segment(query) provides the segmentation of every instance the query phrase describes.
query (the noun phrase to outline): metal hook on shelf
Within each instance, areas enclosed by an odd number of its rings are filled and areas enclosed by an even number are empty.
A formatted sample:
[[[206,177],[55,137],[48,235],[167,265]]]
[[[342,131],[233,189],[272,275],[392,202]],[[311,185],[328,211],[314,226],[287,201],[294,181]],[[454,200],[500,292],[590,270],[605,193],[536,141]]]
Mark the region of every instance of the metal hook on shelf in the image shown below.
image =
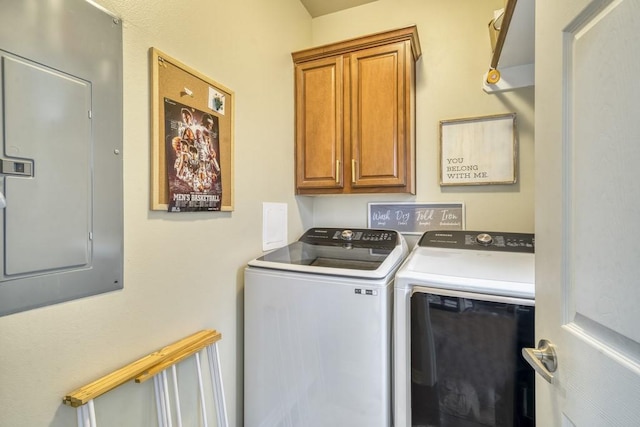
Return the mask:
[[[501,76],[500,72],[496,69],[494,68],[490,68],[487,74],[486,81],[489,84],[495,84],[500,80]]]

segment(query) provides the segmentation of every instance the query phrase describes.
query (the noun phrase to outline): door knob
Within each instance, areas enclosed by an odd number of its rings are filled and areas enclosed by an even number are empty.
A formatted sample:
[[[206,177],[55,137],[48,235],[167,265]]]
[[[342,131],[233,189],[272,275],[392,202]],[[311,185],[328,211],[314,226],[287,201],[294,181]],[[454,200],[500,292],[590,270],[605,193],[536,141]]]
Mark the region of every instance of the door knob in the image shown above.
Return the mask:
[[[522,354],[524,358],[534,369],[537,373],[541,375],[544,379],[550,383],[553,383],[554,376],[551,374],[557,370],[557,359],[554,345],[547,340],[543,339],[538,342],[538,348],[522,348]]]

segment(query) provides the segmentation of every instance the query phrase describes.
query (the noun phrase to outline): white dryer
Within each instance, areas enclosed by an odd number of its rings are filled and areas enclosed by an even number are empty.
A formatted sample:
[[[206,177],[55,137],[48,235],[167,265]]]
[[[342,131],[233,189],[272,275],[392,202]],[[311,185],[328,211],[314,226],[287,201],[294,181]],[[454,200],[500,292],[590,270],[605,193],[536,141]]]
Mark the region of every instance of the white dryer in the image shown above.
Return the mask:
[[[521,347],[534,347],[534,235],[518,233],[458,231],[431,231],[424,234],[396,275],[395,285],[394,364],[394,418],[396,427],[426,426],[433,427],[485,427],[489,426],[530,427],[535,426],[534,373],[521,356]]]
[[[251,261],[245,270],[244,425],[248,427],[321,427],[333,426],[358,427],[389,427],[391,423],[391,347],[393,282],[395,273],[409,251],[404,239],[397,231],[364,229],[313,228],[304,233],[298,241]]]

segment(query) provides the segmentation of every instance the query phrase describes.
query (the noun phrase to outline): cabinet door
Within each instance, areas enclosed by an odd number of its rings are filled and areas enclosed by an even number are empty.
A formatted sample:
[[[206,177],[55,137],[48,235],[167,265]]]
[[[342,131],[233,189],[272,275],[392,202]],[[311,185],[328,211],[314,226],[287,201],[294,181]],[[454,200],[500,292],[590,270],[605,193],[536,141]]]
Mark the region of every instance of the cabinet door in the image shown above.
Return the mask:
[[[296,182],[298,192],[313,189],[341,189],[343,185],[343,85],[343,58],[339,56],[297,64],[295,68],[296,94]]]
[[[408,126],[409,94],[405,78],[410,71],[406,69],[406,60],[407,50],[404,42],[401,42],[354,52],[350,57],[351,99],[351,186],[354,192],[369,187],[381,187],[386,191],[393,191],[390,187],[397,187],[401,190],[407,186],[407,168],[409,135],[407,133]]]

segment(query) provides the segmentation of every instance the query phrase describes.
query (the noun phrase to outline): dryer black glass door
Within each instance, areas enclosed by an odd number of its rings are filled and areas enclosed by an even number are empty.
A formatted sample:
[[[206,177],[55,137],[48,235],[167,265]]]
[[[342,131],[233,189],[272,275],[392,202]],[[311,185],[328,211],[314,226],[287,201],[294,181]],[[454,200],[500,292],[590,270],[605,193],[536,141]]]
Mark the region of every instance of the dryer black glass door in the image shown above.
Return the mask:
[[[534,426],[534,383],[533,370],[528,367],[521,356],[520,349],[534,343],[534,308],[529,306],[485,301],[467,298],[421,293],[415,293],[411,299],[411,334],[412,426],[455,427],[479,427],[490,426],[511,427]]]

